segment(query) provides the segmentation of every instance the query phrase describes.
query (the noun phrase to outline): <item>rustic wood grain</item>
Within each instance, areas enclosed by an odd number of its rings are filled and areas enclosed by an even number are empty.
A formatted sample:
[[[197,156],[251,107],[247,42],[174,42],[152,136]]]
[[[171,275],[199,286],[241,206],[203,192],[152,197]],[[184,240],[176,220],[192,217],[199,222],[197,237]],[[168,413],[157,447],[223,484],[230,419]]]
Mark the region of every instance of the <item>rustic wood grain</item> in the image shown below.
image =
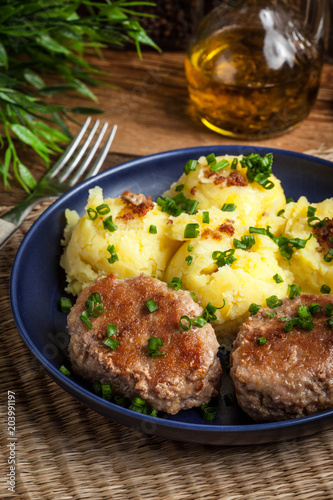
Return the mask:
[[[110,167],[132,158],[168,150],[201,145],[246,144],[254,144],[254,142],[236,141],[208,130],[195,116],[189,102],[184,71],[184,52],[167,52],[160,54],[147,51],[141,61],[135,52],[107,50],[102,60],[95,56],[88,58],[91,62],[110,75],[105,81],[114,85],[101,86],[94,89],[98,100],[98,104],[105,112],[102,118],[118,125],[118,131],[104,168]],[[323,70],[320,90],[315,105],[308,118],[296,129],[279,137],[256,142],[255,144],[300,152],[321,147],[331,147],[333,140],[333,65],[326,64]],[[13,191],[1,193],[2,206],[14,204],[25,197],[25,193],[13,182]],[[54,98],[54,102],[60,102],[71,107],[91,105],[85,98],[73,93],[69,93],[65,96]],[[44,170],[39,159],[29,151],[25,152],[26,162],[38,179]],[[78,128],[71,124],[73,132]]]

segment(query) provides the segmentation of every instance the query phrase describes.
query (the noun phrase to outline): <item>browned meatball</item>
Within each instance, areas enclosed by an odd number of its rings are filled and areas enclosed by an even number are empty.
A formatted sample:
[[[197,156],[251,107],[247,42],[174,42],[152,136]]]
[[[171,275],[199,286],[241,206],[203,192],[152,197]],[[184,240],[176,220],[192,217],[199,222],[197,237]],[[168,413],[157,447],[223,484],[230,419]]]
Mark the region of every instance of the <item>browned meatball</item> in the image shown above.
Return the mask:
[[[84,289],[68,317],[68,325],[70,336],[69,353],[73,369],[78,374],[90,381],[98,381],[111,384],[115,392],[123,394],[128,398],[141,397],[157,410],[175,414],[180,410],[198,406],[209,401],[211,397],[216,395],[219,386],[221,371],[220,363],[217,357],[218,345],[212,326],[208,323],[201,327],[192,326],[190,330],[184,331],[179,325],[180,317],[185,315],[192,319],[202,314],[202,308],[194,302],[189,292],[180,290],[176,291],[157,279],[142,275],[121,281],[111,274],[98,280],[93,284]],[[96,292],[100,294],[105,312],[99,317],[90,319],[92,326],[90,330],[79,318],[85,307],[85,302],[88,296]],[[120,342],[114,350],[103,344],[107,330],[107,324],[116,324],[118,333],[114,338]],[[158,352],[165,352],[160,356],[149,356],[148,351],[148,341],[149,337],[159,337],[163,341],[163,346],[158,347]],[[150,312],[145,304],[150,298],[159,306],[156,311]]]
[[[333,407],[333,329],[327,322],[329,317],[326,311],[326,304],[333,304],[333,296],[301,294],[298,298],[283,300],[283,305],[275,309],[261,309],[256,315],[249,318],[241,327],[231,353],[231,376],[235,386],[238,403],[255,421],[276,421],[305,416]],[[322,307],[321,311],[313,314],[313,330],[307,330],[298,325],[294,325],[290,332],[286,333],[285,329],[286,321],[279,319],[286,317],[290,319],[299,317],[298,307],[304,305],[309,306],[315,302]],[[270,317],[271,311],[276,311],[276,316]]]

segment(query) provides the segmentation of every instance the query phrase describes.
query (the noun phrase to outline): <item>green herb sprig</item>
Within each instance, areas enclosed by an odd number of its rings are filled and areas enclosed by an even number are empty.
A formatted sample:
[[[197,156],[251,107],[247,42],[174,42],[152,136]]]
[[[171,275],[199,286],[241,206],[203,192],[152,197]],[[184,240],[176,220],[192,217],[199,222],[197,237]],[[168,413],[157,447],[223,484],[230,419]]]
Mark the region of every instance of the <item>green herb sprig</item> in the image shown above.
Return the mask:
[[[0,16],[0,121],[2,125],[0,132],[0,174],[5,188],[9,188],[14,176],[27,192],[34,188],[36,181],[17,151],[17,140],[34,150],[41,158],[46,166],[50,165],[53,155],[62,151],[60,146],[73,138],[66,124],[67,120],[76,121],[73,117],[78,114],[92,114],[101,113],[101,109],[84,107],[68,108],[59,104],[51,104],[47,101],[51,96],[69,91],[75,91],[96,102],[97,100],[91,88],[101,84],[100,77],[106,75],[84,59],[87,52],[101,54],[101,49],[107,45],[122,46],[128,43],[134,43],[141,57],[140,43],[159,49],[149,37],[138,21],[138,16],[148,16],[134,9],[155,4],[145,1],[120,0],[100,2],[95,0],[66,0],[59,2],[52,0],[27,1],[13,0],[5,0],[1,3]],[[55,75],[51,85],[45,75]]]

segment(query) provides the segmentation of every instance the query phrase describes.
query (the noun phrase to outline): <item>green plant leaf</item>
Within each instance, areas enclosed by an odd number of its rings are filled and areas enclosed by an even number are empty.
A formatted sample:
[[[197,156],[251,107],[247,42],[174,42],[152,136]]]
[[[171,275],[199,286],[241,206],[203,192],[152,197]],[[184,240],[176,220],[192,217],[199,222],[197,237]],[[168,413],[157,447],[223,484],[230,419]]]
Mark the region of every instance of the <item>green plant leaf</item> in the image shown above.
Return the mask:
[[[48,154],[52,151],[46,146],[45,146],[44,142],[39,139],[31,130],[24,126],[19,124],[11,124],[10,127],[13,132],[21,141],[30,146],[38,152],[43,152]]]
[[[27,67],[23,72],[23,75],[26,81],[32,85],[34,87],[38,89],[42,89],[45,85],[45,84],[41,77],[36,73]]]
[[[1,3],[0,14],[0,121],[3,126],[3,136],[9,144],[0,151],[0,171],[5,187],[8,187],[12,172],[25,190],[33,189],[34,181],[29,175],[27,163],[20,160],[14,146],[18,140],[34,149],[48,166],[52,152],[61,150],[59,146],[73,136],[67,126],[68,121],[81,125],[76,117],[80,114],[99,114],[103,110],[96,108],[81,106],[69,109],[48,99],[54,94],[61,95],[68,91],[75,91],[96,102],[92,87],[99,85],[111,85],[99,79],[107,74],[86,59],[86,54],[94,52],[101,58],[101,49],[109,45],[122,47],[130,42],[135,44],[138,53],[141,58],[141,44],[159,49],[138,22],[138,17],[151,15],[142,11],[144,6],[153,6],[153,2],[136,0],[66,0],[59,2],[52,0],[6,0]],[[54,85],[45,84],[43,75],[55,75]],[[17,140],[12,140],[11,131]],[[3,140],[0,132],[0,147]]]
[[[76,89],[78,92],[94,101],[95,102],[97,102],[97,98],[83,82],[77,79],[75,79]]]
[[[56,40],[46,33],[43,33],[36,37],[36,43],[41,46],[50,51],[51,52],[62,53],[60,54],[70,55],[70,51],[65,47],[56,41]]]
[[[91,115],[100,114],[104,113],[104,111],[100,109],[96,108],[84,107],[77,107],[69,109],[71,112],[77,114]]]
[[[70,140],[69,137],[62,132],[55,128],[49,126],[43,122],[38,121],[34,121],[34,125],[37,129],[37,132],[48,141],[53,142],[67,142]]]
[[[0,66],[4,66],[7,70],[8,66],[8,59],[7,52],[3,44],[0,41]]]

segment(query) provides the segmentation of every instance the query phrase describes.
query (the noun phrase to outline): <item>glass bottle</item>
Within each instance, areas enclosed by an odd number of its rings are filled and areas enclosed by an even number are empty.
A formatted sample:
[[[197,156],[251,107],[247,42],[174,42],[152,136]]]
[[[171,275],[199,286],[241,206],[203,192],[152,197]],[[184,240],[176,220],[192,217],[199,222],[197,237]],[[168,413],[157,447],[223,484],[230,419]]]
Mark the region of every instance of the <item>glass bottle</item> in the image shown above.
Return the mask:
[[[190,98],[204,124],[216,132],[236,138],[260,140],[275,136],[294,128],[305,119],[315,101],[320,83],[323,54],[323,43],[326,0],[293,0],[289,2],[282,0],[229,0],[223,2],[204,18],[192,40],[185,59],[185,68]]]

